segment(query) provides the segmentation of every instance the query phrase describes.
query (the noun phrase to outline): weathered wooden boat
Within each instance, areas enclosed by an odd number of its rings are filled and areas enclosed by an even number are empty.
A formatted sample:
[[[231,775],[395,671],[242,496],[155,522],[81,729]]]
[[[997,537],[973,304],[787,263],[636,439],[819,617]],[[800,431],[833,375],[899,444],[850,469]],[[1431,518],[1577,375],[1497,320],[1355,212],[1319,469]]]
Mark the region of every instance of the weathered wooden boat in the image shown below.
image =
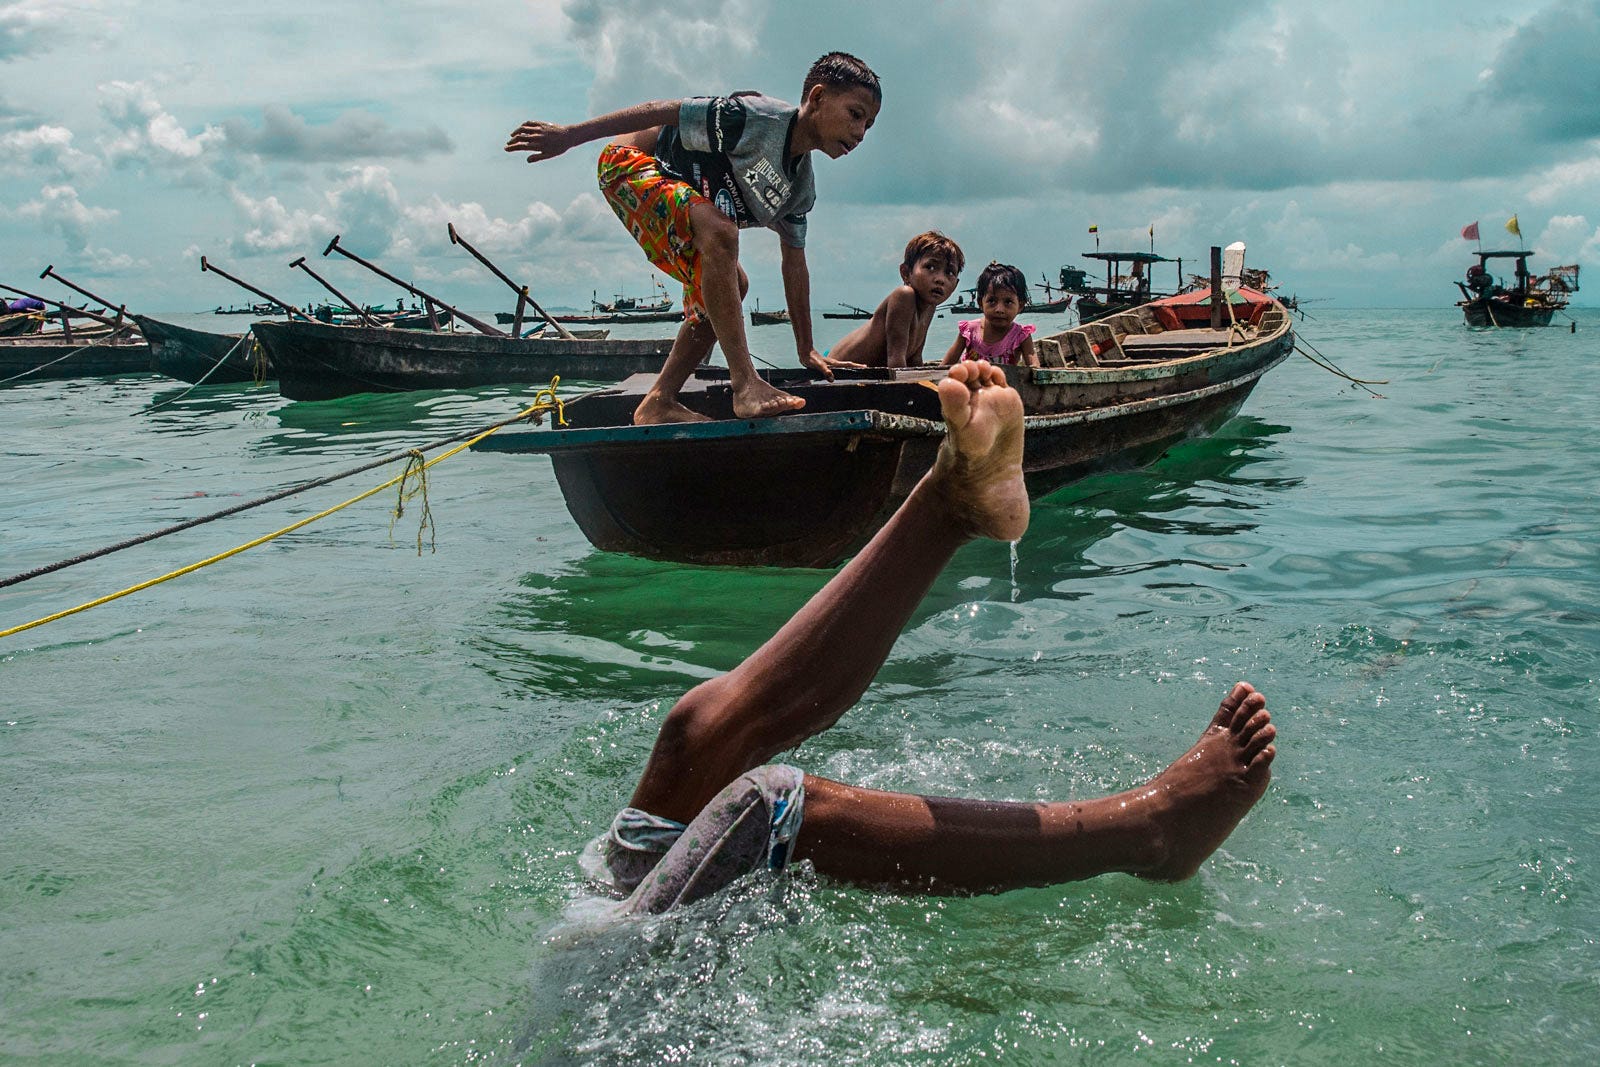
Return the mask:
[[[133,315],[151,349],[151,364],[156,372],[189,383],[204,381],[209,384],[264,382],[275,377],[274,368],[264,349],[254,341],[253,334],[213,333],[174,324],[142,315]]]
[[[436,308],[431,316],[426,310],[366,310],[364,321],[361,314],[346,308],[323,304],[316,307],[311,314],[317,321],[327,324],[348,326],[367,325],[371,323],[400,329],[421,330],[442,329],[451,323],[453,316],[449,310]]]
[[[605,550],[689,563],[829,567],[862,546],[931,466],[944,430],[935,383],[944,372],[936,367],[837,371],[831,383],[802,370],[762,373],[772,383],[807,400],[803,411],[775,419],[735,419],[725,369],[702,368],[679,395],[687,406],[717,421],[674,425],[632,426],[630,416],[653,379],[642,375],[571,401],[564,409],[570,428],[500,433],[473,447],[485,452],[548,454],[569,511],[593,546]],[[1044,366],[1004,368],[1025,404],[1025,471],[1030,493],[1040,495],[1101,467],[1147,462],[1179,439],[1209,431],[1236,413],[1262,376],[1289,355],[1295,342],[1289,316],[1277,301],[1254,293],[1237,304],[1227,329],[1189,324],[1194,312],[1151,305],[1035,341]]]
[[[843,303],[839,305],[847,310],[838,312],[830,311],[824,311],[822,317],[826,319],[847,319],[854,320],[871,318],[873,312],[848,304]]]
[[[648,324],[683,321],[684,312],[667,310],[655,312],[631,312],[554,315],[555,320],[564,324],[622,324],[627,323]],[[495,317],[498,325],[509,325],[515,323],[515,314],[500,311]],[[537,316],[524,316],[524,323],[541,321]]]
[[[359,393],[461,388],[500,384],[548,384],[551,377],[612,382],[634,374],[659,371],[672,345],[672,339],[576,340],[510,337],[460,332],[431,332],[286,321],[256,323],[253,330],[276,370],[280,393],[294,400],[321,400]]]
[[[36,381],[133,374],[152,373],[151,346],[130,329],[125,328],[115,336],[104,336],[93,340],[27,337],[0,339],[0,383],[19,384]]]
[[[750,312],[750,322],[752,326],[763,325],[786,324],[791,321],[789,313],[787,309],[776,311],[762,311],[758,307]]]
[[[610,331],[606,329],[596,328],[580,328],[566,331],[571,337],[583,340],[603,340],[609,337]],[[537,338],[554,339],[561,335],[546,322],[541,322],[533,329],[525,330],[521,336],[525,338]]]
[[[24,335],[37,334],[43,326],[44,318],[42,314],[33,312],[16,312],[12,313],[0,313],[0,337],[15,337]]]
[[[1569,294],[1578,290],[1579,267],[1575,265],[1557,266],[1543,276],[1533,276],[1527,266],[1527,260],[1535,252],[1518,250],[1514,251],[1477,251],[1478,263],[1468,268],[1465,282],[1455,281],[1464,298],[1456,304],[1462,308],[1467,325],[1473,327],[1527,328],[1549,326],[1555,313],[1569,306]],[[1495,279],[1490,270],[1490,262],[1497,259],[1514,260],[1514,280],[1509,286]]]
[[[1060,287],[1077,296],[1077,312],[1080,323],[1088,323],[1163,298],[1153,287],[1153,270],[1156,263],[1176,263],[1178,270],[1178,288],[1182,289],[1182,260],[1161,256],[1152,251],[1096,251],[1083,254],[1084,258],[1102,261],[1106,264],[1106,281],[1104,286],[1090,285],[1086,272],[1079,268],[1063,266],[1059,275]],[[1128,273],[1123,273],[1123,264],[1129,265]]]
[[[1058,314],[1065,313],[1071,305],[1072,298],[1070,294],[1056,296],[1057,289],[1045,281],[1044,286],[1046,298],[1040,301],[1029,301],[1018,314],[1021,315]],[[959,314],[967,314],[978,313],[981,309],[976,288],[962,291],[962,298],[947,306],[947,310]]]
[[[218,315],[251,315],[264,316],[273,314],[277,309],[272,303],[257,303],[239,306],[225,307],[219,305],[212,313]]]

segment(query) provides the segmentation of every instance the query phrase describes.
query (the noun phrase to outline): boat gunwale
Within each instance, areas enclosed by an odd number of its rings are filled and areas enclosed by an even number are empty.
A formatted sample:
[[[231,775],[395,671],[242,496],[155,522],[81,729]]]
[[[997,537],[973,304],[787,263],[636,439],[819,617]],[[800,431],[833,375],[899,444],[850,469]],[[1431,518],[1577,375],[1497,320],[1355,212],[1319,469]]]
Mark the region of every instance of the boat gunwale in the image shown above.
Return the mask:
[[[942,436],[947,431],[941,422],[867,408],[811,414],[797,414],[764,419],[734,419],[681,424],[630,425],[501,433],[471,446],[475,450],[515,454],[552,454],[560,452],[605,451],[678,441],[704,442],[787,435],[866,434],[905,438]],[[1252,384],[1289,356],[1287,348],[1235,377],[1182,391],[1056,413],[1024,415],[1024,431],[1055,429],[1076,424],[1088,424],[1199,401]],[[1242,347],[1212,349],[1207,354],[1239,351]],[[1276,331],[1259,341],[1268,344],[1280,338]]]

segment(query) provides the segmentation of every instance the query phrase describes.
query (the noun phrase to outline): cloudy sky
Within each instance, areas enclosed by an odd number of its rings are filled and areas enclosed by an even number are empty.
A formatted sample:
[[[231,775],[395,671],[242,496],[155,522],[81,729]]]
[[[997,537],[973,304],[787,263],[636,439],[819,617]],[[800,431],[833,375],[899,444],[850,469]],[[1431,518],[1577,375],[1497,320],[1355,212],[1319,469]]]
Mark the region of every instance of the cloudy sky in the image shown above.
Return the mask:
[[[524,118],[570,121],[645,100],[758,89],[793,101],[808,63],[830,48],[857,53],[882,75],[886,105],[863,146],[843,161],[816,157],[819,202],[810,219],[809,255],[816,305],[876,303],[894,282],[901,248],[912,233],[937,227],[957,238],[970,262],[1013,261],[1034,280],[1094,246],[1087,227],[1097,223],[1103,247],[1147,247],[1199,263],[1209,246],[1241,239],[1287,290],[1349,306],[1449,306],[1472,249],[1460,227],[1481,219],[1486,244],[1516,242],[1501,226],[1515,212],[1537,266],[1584,264],[1587,305],[1600,289],[1600,0],[1274,3],[1244,0],[1219,8],[1186,0],[816,1],[702,0],[673,9],[652,0],[398,0],[203,6],[171,0],[0,0],[0,282],[62,294],[37,276],[47,265],[136,310],[198,310],[245,296],[197,267],[199,255],[292,300],[309,297],[312,284],[287,264],[319,253],[336,232],[346,246],[448,299],[479,309],[511,304],[507,289],[447,240],[447,221],[547,304],[584,305],[591,291],[645,293],[655,275],[593,189],[594,145],[534,166],[501,151],[508,132]],[[776,236],[747,230],[741,253],[763,304],[782,304]],[[390,301],[394,288],[347,263],[315,262],[352,297]]]

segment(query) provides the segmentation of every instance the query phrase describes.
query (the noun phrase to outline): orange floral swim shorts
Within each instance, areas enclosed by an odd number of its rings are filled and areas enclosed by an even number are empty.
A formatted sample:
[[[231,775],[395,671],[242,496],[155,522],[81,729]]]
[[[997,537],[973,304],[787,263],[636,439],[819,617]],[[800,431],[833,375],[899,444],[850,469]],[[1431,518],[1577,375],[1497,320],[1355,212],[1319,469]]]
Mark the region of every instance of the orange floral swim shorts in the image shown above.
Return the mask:
[[[663,175],[654,156],[630,146],[614,143],[607,145],[598,159],[597,178],[604,198],[650,260],[658,268],[684,285],[683,308],[688,322],[702,321],[707,318],[702,287],[700,255],[693,243],[690,209],[695,202],[711,203],[688,183]]]

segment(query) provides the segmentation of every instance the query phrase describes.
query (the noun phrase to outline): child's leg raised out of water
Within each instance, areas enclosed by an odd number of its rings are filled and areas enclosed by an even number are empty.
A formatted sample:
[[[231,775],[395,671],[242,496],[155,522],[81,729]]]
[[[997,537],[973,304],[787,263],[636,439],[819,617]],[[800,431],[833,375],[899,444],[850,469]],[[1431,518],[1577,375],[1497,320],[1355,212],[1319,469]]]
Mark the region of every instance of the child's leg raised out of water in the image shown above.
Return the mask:
[[[635,910],[653,911],[715,891],[732,878],[697,867],[719,810],[739,811],[738,788],[771,820],[772,841],[782,825],[787,849],[833,878],[938,892],[991,891],[1076,880],[1114,871],[1165,880],[1189,877],[1266,791],[1276,735],[1262,695],[1244,682],[1230,689],[1191,750],[1148,783],[1109,797],[1082,801],[1026,803],[931,797],[864,789],[764,763],[835,723],[863,693],[929,587],[959,546],[978,536],[1014,541],[1028,526],[1029,505],[1022,477],[1022,405],[999,369],[979,360],[956,365],[938,388],[948,430],[935,465],[872,541],[770,639],[737,668],[688,692],[667,715],[630,804],[641,813],[697,827],[674,843],[661,869],[688,873],[675,886],[646,880],[636,893]],[[766,825],[736,819],[760,861]],[[793,816],[803,800],[803,823]]]

